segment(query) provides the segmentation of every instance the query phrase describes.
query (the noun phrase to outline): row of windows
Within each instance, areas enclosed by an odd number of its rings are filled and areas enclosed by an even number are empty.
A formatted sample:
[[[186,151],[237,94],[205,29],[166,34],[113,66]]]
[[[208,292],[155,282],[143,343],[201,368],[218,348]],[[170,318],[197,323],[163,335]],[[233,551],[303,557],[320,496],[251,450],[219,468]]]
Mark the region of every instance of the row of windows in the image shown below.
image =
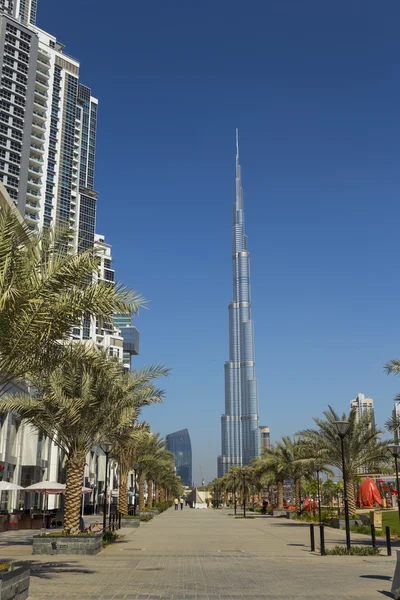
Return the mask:
[[[7,23],[6,27],[6,31],[7,31],[13,34],[18,37],[18,33],[22,40],[24,40],[29,43],[31,42],[31,35],[28,34],[23,31],[19,30],[14,26],[9,23]]]

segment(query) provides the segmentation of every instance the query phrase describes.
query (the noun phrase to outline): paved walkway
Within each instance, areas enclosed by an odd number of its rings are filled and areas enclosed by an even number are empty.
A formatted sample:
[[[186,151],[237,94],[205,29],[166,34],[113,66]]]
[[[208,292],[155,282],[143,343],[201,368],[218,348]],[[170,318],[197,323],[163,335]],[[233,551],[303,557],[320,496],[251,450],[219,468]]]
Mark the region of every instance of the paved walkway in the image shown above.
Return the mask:
[[[229,599],[274,600],[322,600],[353,599],[375,600],[388,597],[395,561],[394,557],[323,557],[309,552],[308,526],[270,517],[241,520],[229,517],[226,510],[193,510],[186,507],[181,513],[170,509],[94,557],[32,557],[25,538],[14,533],[14,544],[5,547],[3,533],[0,537],[3,558],[17,557],[32,561],[31,600],[147,599],[152,600],[225,600]],[[343,532],[327,529],[327,542],[336,544],[344,539]]]

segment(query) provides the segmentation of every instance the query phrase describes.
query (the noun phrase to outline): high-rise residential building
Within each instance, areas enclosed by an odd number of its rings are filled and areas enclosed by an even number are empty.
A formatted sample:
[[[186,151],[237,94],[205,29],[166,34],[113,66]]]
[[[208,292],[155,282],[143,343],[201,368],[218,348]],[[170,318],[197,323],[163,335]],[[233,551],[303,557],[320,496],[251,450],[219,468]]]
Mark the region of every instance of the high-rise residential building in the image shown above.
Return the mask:
[[[392,413],[392,419],[393,425],[398,424],[400,423],[400,401],[396,400],[394,406]],[[400,440],[400,427],[396,427],[393,432],[393,436],[396,443],[397,444],[399,444]]]
[[[173,455],[177,475],[181,477],[183,484],[188,487],[192,486],[192,453],[191,442],[188,430],[184,429],[176,432],[166,435],[166,442],[167,448]]]
[[[54,37],[36,26],[37,0],[0,0],[0,51],[1,69],[0,92],[0,178],[32,231],[40,231],[43,227],[60,223],[72,229],[70,243],[74,248],[90,248],[94,242],[97,194],[94,190],[94,173],[97,113],[97,101],[91,94],[90,89],[80,83],[79,76],[80,62],[64,53],[64,45]]]
[[[260,455],[260,437],[258,407],[258,388],[255,373],[254,340],[254,328],[251,315],[250,276],[250,257],[247,237],[245,233],[243,195],[239,157],[238,133],[236,131],[236,166],[235,199],[233,206],[233,301],[229,305],[229,360],[225,364],[225,412],[221,420],[221,454],[218,458],[218,476],[222,477],[233,465],[248,465],[252,459]]]
[[[126,370],[130,370],[131,366],[131,356],[139,354],[139,332],[136,327],[132,325],[132,315],[118,314],[114,316],[114,326],[119,330],[123,340],[123,365]]]
[[[374,406],[374,402],[372,398],[366,398],[363,393],[359,393],[355,399],[351,400],[350,404],[350,408],[356,410],[356,421],[358,422],[361,416],[367,412],[370,413],[371,419],[371,423],[375,424]]]
[[[270,429],[268,426],[261,426],[259,427],[260,433],[261,453],[271,448]]]

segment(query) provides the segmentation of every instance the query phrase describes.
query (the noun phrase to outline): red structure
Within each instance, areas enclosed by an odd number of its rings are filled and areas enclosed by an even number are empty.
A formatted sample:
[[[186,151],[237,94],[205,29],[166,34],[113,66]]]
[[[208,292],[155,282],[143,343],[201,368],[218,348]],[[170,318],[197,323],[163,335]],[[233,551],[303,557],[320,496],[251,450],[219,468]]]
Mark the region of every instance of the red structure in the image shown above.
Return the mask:
[[[358,497],[358,503],[360,507],[371,507],[378,503],[382,507],[383,502],[379,491],[374,481],[370,478],[366,478],[361,484],[359,488]]]

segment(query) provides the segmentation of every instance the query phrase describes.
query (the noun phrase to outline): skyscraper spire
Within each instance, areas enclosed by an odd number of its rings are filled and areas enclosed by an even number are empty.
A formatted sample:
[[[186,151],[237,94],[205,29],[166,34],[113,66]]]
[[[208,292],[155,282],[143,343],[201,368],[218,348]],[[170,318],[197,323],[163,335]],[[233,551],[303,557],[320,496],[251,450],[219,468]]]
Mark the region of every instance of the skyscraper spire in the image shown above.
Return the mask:
[[[222,476],[233,465],[246,465],[260,454],[260,435],[258,421],[258,390],[255,375],[253,323],[251,319],[250,276],[250,260],[247,239],[244,229],[244,212],[239,153],[238,130],[236,130],[236,162],[235,201],[233,205],[233,237],[232,241],[233,259],[233,302],[229,304],[229,360],[225,364],[225,412],[221,420],[221,431],[222,451],[218,461],[218,477]]]

